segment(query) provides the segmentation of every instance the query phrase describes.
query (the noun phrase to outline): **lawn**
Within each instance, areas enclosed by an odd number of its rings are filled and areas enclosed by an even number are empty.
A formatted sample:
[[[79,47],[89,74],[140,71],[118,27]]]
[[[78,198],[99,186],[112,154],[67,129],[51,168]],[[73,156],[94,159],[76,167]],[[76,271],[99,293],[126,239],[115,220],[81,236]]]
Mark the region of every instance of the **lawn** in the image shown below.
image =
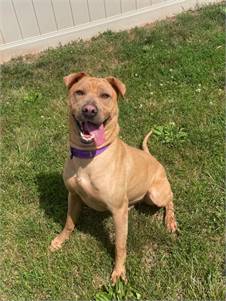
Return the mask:
[[[15,59],[1,66],[1,191],[0,300],[109,300],[114,297],[119,299],[178,300],[223,300],[223,273],[224,243],[223,239],[224,225],[224,159],[223,155],[224,123],[224,73],[224,8],[220,5],[214,5],[192,12],[184,13],[175,18],[160,22],[153,25],[117,33],[107,32],[86,42],[82,41],[46,51],[37,56]],[[149,144],[151,152],[166,168],[174,193],[177,219],[180,231],[177,235],[167,234],[163,224],[163,209],[154,212],[144,205],[139,205],[129,212],[129,227],[127,268],[128,284],[119,283],[116,288],[110,285],[109,280],[114,258],[114,233],[112,219],[109,214],[96,212],[84,206],[77,231],[59,252],[51,253],[47,250],[50,242],[61,230],[65,222],[67,206],[67,193],[62,180],[62,171],[68,148],[67,143],[68,134],[66,89],[61,78],[67,74],[82,70],[97,76],[113,75],[120,78],[127,86],[127,95],[119,102],[120,114],[121,137],[129,144],[139,147],[144,136],[151,128],[155,129]]]

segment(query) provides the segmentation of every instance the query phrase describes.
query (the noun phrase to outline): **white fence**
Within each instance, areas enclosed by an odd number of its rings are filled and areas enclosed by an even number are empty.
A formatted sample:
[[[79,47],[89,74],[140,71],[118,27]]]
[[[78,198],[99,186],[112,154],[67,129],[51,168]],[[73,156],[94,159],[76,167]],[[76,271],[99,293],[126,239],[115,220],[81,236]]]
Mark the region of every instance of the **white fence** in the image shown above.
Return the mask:
[[[201,5],[206,3],[219,2],[218,0],[0,0],[0,40],[1,62],[6,61],[14,56],[29,53],[33,53],[47,48],[56,46],[60,43],[63,44],[79,38],[88,38],[106,30],[120,30],[147,23],[173,15],[183,10],[193,8],[197,5]]]

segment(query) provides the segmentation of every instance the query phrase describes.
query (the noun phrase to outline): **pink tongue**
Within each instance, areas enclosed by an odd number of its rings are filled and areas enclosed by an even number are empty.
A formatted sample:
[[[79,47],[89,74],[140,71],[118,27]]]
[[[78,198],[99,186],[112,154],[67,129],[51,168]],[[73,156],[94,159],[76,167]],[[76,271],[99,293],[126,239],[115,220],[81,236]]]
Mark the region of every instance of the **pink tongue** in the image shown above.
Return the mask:
[[[104,131],[104,127],[102,123],[100,126],[98,126],[94,124],[89,122],[85,122],[84,125],[84,130],[88,132],[89,134],[93,134],[94,135],[94,139],[97,146],[98,146],[104,143],[105,142]]]

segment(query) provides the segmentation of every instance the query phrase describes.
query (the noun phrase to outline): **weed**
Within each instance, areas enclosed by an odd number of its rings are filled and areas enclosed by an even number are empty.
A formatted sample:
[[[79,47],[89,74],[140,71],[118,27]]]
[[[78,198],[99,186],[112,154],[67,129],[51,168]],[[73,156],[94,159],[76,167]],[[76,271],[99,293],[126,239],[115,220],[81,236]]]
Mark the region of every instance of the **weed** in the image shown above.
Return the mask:
[[[132,300],[141,300],[141,295],[138,291],[133,288],[128,284],[127,284],[121,280],[118,280],[114,286],[110,284],[107,285],[103,287],[102,291],[96,293],[94,297],[94,301],[110,301],[115,300],[113,301]]]
[[[155,126],[153,129],[153,133],[157,139],[159,141],[163,143],[164,144],[168,144],[171,146],[176,146],[180,144],[181,144],[187,140],[188,136],[184,128],[177,127],[175,123],[173,122],[171,122],[163,126]]]

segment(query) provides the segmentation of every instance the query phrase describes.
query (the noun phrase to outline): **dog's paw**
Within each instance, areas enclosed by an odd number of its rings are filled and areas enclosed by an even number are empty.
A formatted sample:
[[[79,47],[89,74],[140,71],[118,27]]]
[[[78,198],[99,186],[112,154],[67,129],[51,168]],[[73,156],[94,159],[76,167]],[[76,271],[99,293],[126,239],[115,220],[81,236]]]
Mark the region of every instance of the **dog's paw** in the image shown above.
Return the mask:
[[[49,245],[49,250],[52,252],[54,252],[62,248],[62,246],[65,240],[61,235],[59,235],[55,237],[51,242],[50,247]]]
[[[125,267],[121,267],[123,268],[114,269],[111,276],[111,280],[114,285],[116,283],[119,278],[120,280],[120,278],[126,282],[127,282],[126,273]]]
[[[177,223],[174,216],[169,216],[167,217],[166,217],[165,221],[166,227],[169,232],[173,233],[177,231]]]

